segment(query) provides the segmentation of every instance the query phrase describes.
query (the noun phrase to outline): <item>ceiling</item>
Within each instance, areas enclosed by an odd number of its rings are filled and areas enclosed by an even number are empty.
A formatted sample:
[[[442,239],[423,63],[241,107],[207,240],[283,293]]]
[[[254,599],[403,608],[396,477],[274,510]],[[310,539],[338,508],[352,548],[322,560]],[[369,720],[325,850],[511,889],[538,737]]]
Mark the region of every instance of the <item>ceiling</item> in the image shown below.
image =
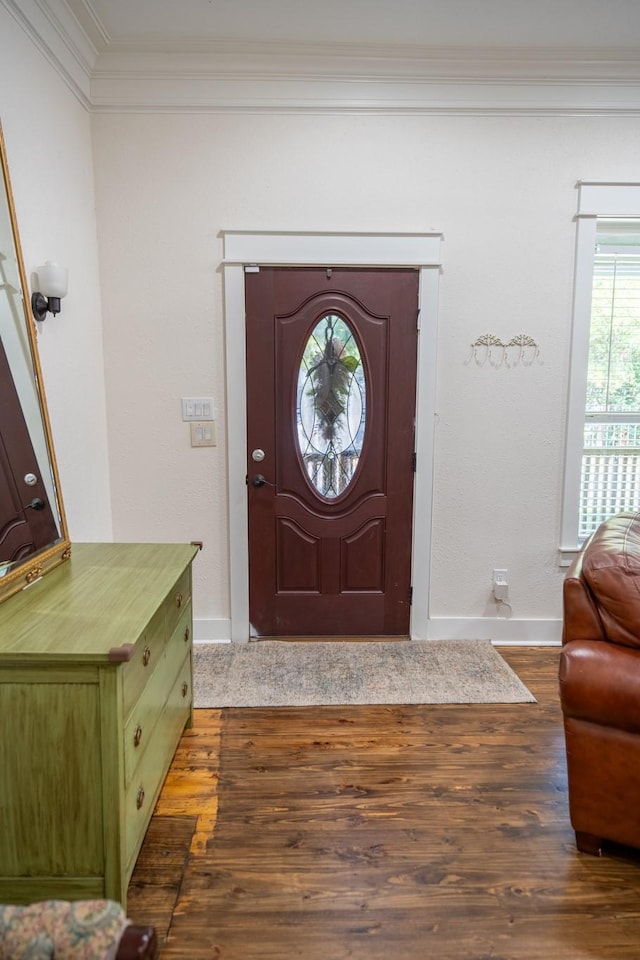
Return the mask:
[[[193,38],[228,41],[296,43],[402,44],[429,47],[534,47],[612,50],[633,47],[640,51],[640,2],[636,0],[321,0],[147,0],[67,0],[78,19],[100,33],[104,44],[125,41],[129,44],[152,38],[170,41]]]
[[[617,114],[640,117],[640,0],[0,0],[27,32],[88,110],[95,112],[235,111],[514,114]]]

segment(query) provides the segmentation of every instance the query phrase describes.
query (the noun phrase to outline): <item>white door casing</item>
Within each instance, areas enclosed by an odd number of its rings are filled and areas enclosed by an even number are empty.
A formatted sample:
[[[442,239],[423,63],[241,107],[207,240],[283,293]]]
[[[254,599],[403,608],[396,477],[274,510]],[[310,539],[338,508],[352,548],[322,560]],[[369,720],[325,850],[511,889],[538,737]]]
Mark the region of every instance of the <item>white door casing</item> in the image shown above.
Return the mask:
[[[419,330],[416,414],[416,471],[414,499],[412,559],[413,603],[411,617],[411,637],[427,639],[429,600],[434,449],[435,445],[437,315],[442,235],[438,233],[412,234],[353,234],[223,231],[224,313],[225,319],[227,414],[229,538],[231,642],[246,642],[249,638],[248,524],[246,480],[246,383],[244,269],[253,266],[286,266],[413,267],[419,271]]]

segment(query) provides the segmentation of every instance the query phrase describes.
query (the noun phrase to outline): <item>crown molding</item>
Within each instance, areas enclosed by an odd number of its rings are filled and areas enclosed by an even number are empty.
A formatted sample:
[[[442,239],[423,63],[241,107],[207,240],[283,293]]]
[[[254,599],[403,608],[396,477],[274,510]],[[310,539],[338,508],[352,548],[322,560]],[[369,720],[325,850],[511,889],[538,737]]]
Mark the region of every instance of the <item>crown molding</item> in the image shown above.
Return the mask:
[[[102,49],[94,66],[94,77],[166,76],[223,78],[272,77],[296,79],[303,77],[330,79],[334,78],[428,80],[565,80],[574,82],[609,81],[640,81],[640,48],[610,50],[562,48],[557,49],[522,47],[499,48],[437,47],[334,43],[287,43],[186,39],[169,41],[165,38],[141,40],[113,40]]]
[[[91,109],[91,72],[97,53],[64,0],[0,0],[0,4],[6,8],[57,72],[85,108]]]
[[[640,51],[636,48],[612,50],[509,48],[433,48],[416,46],[253,42],[152,37],[144,40],[109,37],[87,0],[1,0],[89,111],[98,112],[202,112],[509,115],[609,115],[640,116]]]
[[[111,41],[109,34],[95,12],[90,0],[62,0],[67,7],[70,14],[75,20],[77,25],[92,46],[96,53],[105,50]]]
[[[186,40],[169,44],[157,39],[143,43],[113,42],[98,56],[92,79],[92,105],[96,112],[232,112],[339,113],[560,114],[564,115],[617,113],[640,115],[640,58],[636,50],[618,51],[615,56],[601,51],[555,51],[527,49],[476,49],[471,57],[468,49],[339,44],[287,44]]]
[[[96,77],[92,82],[92,110],[97,113],[124,112],[136,113],[207,112],[324,114],[538,116],[595,116],[614,115],[640,117],[640,84],[615,82],[576,82],[479,80],[421,80],[296,77],[189,77],[165,74],[161,76]]]

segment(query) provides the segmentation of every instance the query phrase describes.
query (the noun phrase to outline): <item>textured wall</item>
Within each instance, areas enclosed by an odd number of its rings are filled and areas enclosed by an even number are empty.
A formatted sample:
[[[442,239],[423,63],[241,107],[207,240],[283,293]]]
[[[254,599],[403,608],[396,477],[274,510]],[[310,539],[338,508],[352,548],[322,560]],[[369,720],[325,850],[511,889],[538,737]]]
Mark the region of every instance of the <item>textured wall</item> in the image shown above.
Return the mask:
[[[514,618],[557,618],[560,614],[559,531],[569,344],[577,179],[633,179],[640,141],[639,125],[622,118],[309,117],[295,116],[95,116],[94,120],[98,218],[102,277],[115,536],[204,538],[207,550],[198,561],[201,583],[197,613],[207,618],[228,616],[227,585],[223,345],[220,229],[444,231],[438,346],[438,422],[436,447],[431,614],[440,617],[495,617],[495,605],[489,602],[491,571],[496,566],[509,568]],[[505,339],[524,332],[539,342],[544,365],[504,370],[465,364],[471,340],[489,331]],[[179,416],[179,396],[213,392],[220,405],[217,448],[192,451]]]
[[[69,293],[57,318],[49,316],[39,327],[39,349],[66,511],[72,540],[111,540],[111,519],[102,346],[102,329],[98,274],[90,117],[2,5],[0,5],[0,119],[3,127],[27,277],[47,258],[69,267]]]

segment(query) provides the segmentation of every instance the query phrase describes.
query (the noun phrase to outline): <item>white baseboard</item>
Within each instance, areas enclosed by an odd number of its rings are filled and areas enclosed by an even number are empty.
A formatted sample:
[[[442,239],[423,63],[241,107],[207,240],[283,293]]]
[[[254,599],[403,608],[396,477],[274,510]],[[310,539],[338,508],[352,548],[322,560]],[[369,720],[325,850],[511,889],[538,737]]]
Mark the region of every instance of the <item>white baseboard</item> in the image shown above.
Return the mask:
[[[426,637],[414,637],[414,639],[439,640],[472,639],[490,639],[495,645],[538,646],[559,645],[561,641],[562,623],[561,619],[461,618],[435,617],[428,620]],[[231,620],[221,619],[200,619],[194,621],[194,643],[223,642],[230,642],[231,634]]]
[[[194,632],[194,643],[226,642],[230,642],[231,634],[231,623],[230,619],[224,619],[195,619],[193,624]]]
[[[536,646],[561,645],[562,619],[530,619],[433,617],[428,620],[426,637],[417,639],[437,640],[470,639],[490,639],[495,645]]]

